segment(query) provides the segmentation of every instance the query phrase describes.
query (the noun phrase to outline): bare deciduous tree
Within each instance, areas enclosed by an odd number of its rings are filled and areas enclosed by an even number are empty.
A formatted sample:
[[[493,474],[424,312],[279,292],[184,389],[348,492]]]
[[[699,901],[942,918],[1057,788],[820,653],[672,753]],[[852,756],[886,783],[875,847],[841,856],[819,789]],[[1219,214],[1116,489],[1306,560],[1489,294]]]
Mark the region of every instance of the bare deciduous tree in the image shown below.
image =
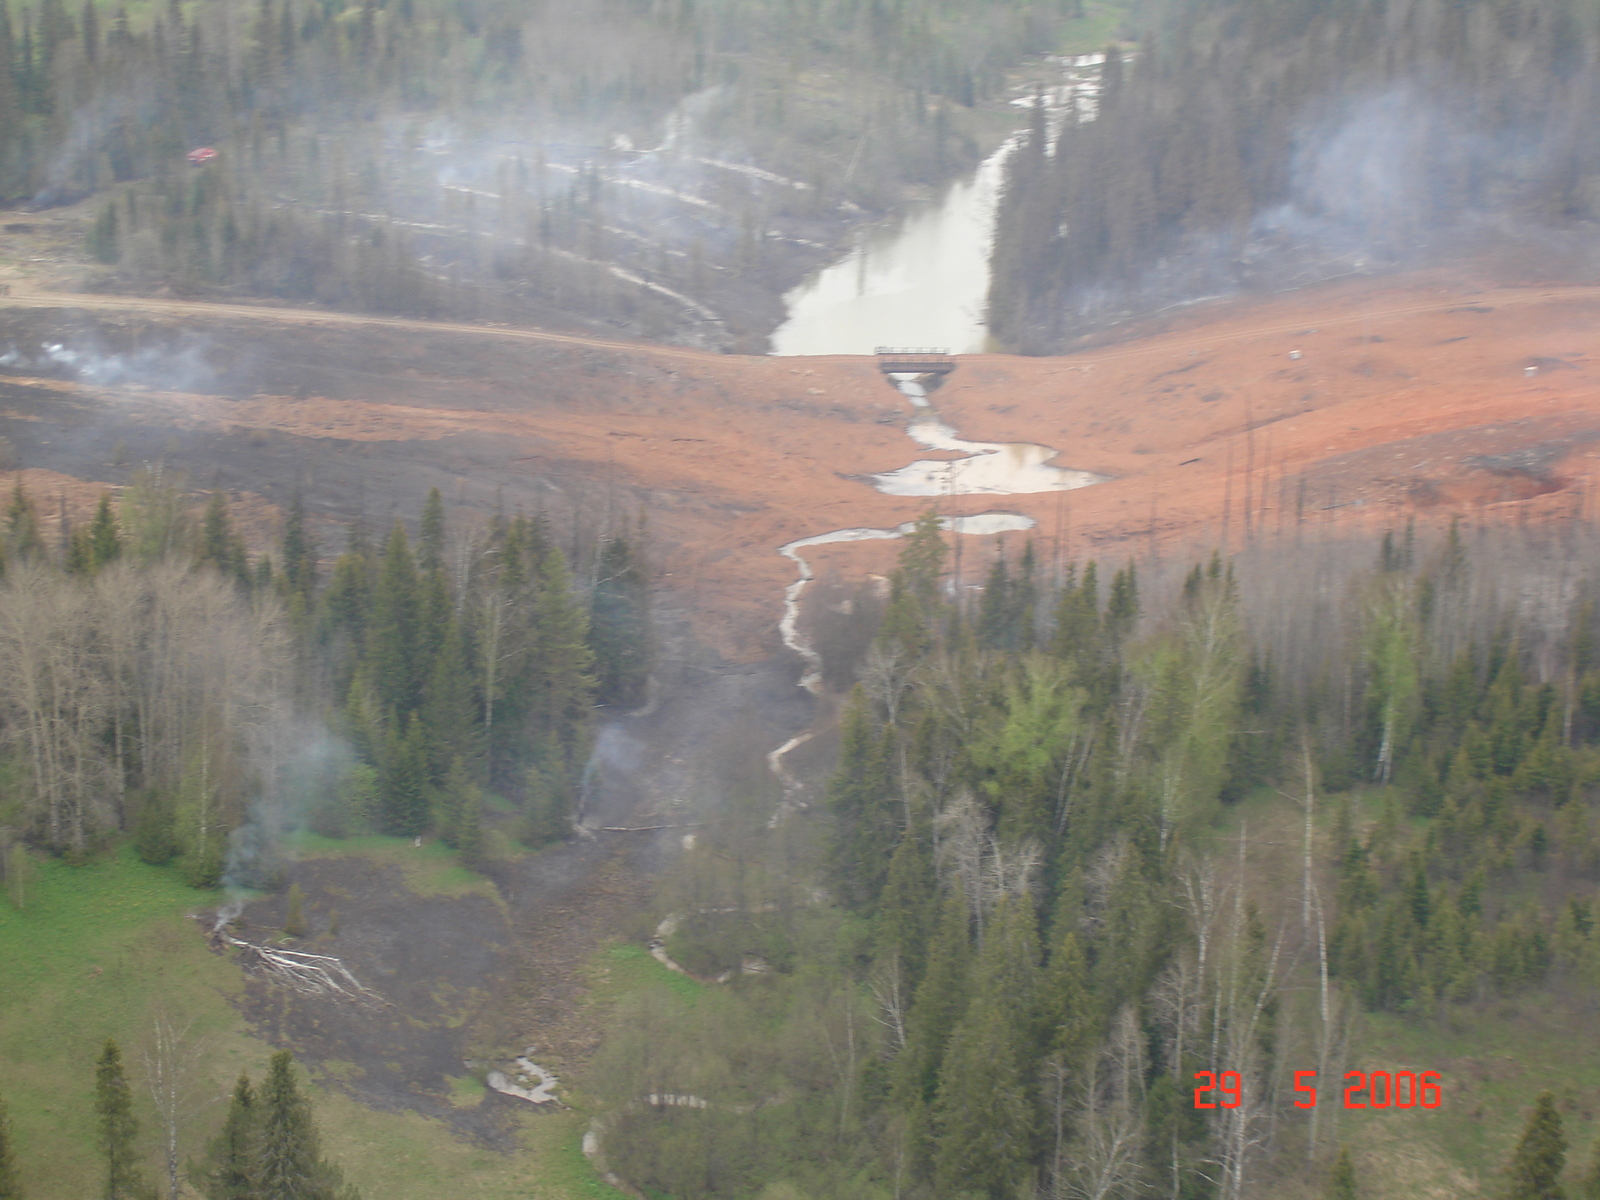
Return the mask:
[[[1116,1015],[1107,1044],[1091,1060],[1081,1081],[1072,1168],[1059,1177],[1058,1194],[1084,1200],[1105,1200],[1136,1183],[1141,1173],[1141,1158],[1146,1134],[1143,1103],[1144,1054],[1141,1031],[1133,1006],[1127,1005]]]
[[[210,1044],[194,1036],[193,1018],[181,1019],[162,1009],[154,1017],[149,1042],[141,1052],[147,1086],[158,1117],[168,1200],[178,1200],[182,1190],[179,1152],[181,1135],[184,1128],[223,1098],[221,1094],[206,1096],[207,1087],[200,1068],[211,1050]]]

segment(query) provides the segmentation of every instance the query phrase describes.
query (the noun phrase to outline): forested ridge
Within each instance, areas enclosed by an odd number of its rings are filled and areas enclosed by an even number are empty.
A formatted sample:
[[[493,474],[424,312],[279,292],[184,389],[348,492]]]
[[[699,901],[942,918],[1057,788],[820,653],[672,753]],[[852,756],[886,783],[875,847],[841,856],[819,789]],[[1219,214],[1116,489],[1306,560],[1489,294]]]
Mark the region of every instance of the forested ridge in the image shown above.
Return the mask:
[[[1072,333],[1166,303],[1251,285],[1277,286],[1420,260],[1429,252],[1471,253],[1475,239],[1543,229],[1591,229],[1600,212],[1600,138],[1592,116],[1600,103],[1600,16],[1588,0],[1349,0],[1318,4],[1255,0],[1207,5],[1177,1],[1157,9],[1133,52],[1110,50],[1097,116],[1035,133],[1009,163],[994,255],[990,326],[1004,343],[1038,353],[1060,346]]]
[[[18,484],[4,509],[0,619],[0,724],[5,746],[0,818],[4,873],[15,904],[25,905],[29,848],[83,862],[129,836],[147,863],[175,861],[193,886],[278,886],[278,838],[300,827],[336,837],[364,831],[440,836],[471,864],[566,836],[577,808],[597,707],[638,704],[651,666],[649,588],[639,530],[619,527],[595,547],[596,569],[574,575],[544,516],[499,516],[473,527],[450,527],[439,492],[431,493],[412,538],[398,520],[378,541],[359,519],[350,526],[347,548],[325,573],[300,500],[290,506],[276,550],[251,557],[232,525],[226,496],[214,493],[200,515],[171,476],[150,468],[115,502],[104,496],[91,523],[61,527],[47,547],[36,503]]]
[[[1079,5],[1006,3],[979,11],[964,5],[670,0],[644,5],[608,0],[536,6],[494,0],[447,6],[400,0],[345,6],[341,0],[205,0],[129,6],[9,1],[0,11],[0,201],[50,206],[103,195],[86,243],[107,286],[264,295],[378,311],[525,318],[553,308],[659,335],[688,329],[718,345],[750,326],[750,298],[798,272],[854,219],[899,204],[911,188],[947,180],[979,153],[972,106],[1003,91],[1006,71],[1024,55],[1046,50]],[[200,146],[220,150],[217,160],[194,170],[184,156]]]
[[[1377,544],[1281,545],[1228,562],[1215,555],[1151,588],[1150,564],[1046,570],[1029,551],[994,563],[979,602],[957,611],[945,586],[941,536],[931,516],[909,538],[843,716],[839,765],[827,789],[827,820],[763,819],[760,803],[704,834],[666,898],[679,917],[667,951],[703,978],[732,969],[734,979],[691,1000],[648,995],[621,1013],[591,1081],[608,1104],[607,1159],[631,1182],[668,1196],[1187,1197],[1356,1193],[1331,1112],[1294,1109],[1293,1070],[1315,1070],[1328,1091],[1356,1059],[1362,1011],[1441,1025],[1532,991],[1557,1005],[1583,1004],[1600,978],[1595,902],[1600,858],[1600,592],[1560,567],[1578,546],[1397,532]],[[1239,1071],[1244,1103],[1207,1113],[1194,1108],[1195,1071]]]

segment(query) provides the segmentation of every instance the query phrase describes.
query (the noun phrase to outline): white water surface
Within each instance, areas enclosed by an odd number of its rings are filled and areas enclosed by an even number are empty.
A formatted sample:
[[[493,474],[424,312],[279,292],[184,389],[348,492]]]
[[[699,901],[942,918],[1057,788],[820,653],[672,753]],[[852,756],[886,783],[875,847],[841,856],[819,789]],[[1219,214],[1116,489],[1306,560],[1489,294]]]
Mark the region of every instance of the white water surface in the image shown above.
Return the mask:
[[[918,460],[901,469],[872,476],[878,491],[897,496],[940,496],[982,494],[1007,495],[1069,490],[1105,481],[1108,477],[1086,471],[1049,465],[1059,452],[1049,447],[1024,443],[986,443],[963,440],[952,428],[931,415],[925,415],[908,426],[908,435],[925,448],[966,453],[972,457],[956,460]]]
[[[900,538],[911,532],[916,523],[907,522],[890,529],[858,528],[842,529],[797,540],[779,547],[778,552],[796,564],[800,576],[784,590],[784,616],[779,623],[782,641],[805,660],[806,668],[799,685],[815,694],[820,689],[822,660],[809,641],[798,635],[799,601],[804,588],[815,576],[799,551],[812,546],[868,540]],[[1037,523],[1032,517],[1013,513],[994,512],[958,517],[939,517],[940,529],[961,534],[987,535],[1034,528]],[[783,754],[808,738],[808,734],[791,740],[768,757],[774,771],[781,779],[785,774],[778,762]]]
[[[953,184],[940,199],[914,210],[893,227],[872,230],[846,256],[785,295],[788,318],[771,337],[773,355],[871,354],[880,346],[938,346],[956,354],[984,351],[989,336],[985,317],[996,209],[1005,160],[1019,140],[1014,135],[980,165],[973,177]]]
[[[873,354],[879,346],[939,347],[955,354],[984,352],[989,342],[986,314],[996,216],[1006,160],[1027,135],[1020,129],[983,161],[972,176],[950,186],[940,197],[916,207],[897,221],[867,231],[844,257],[789,291],[784,298],[788,318],[771,336],[771,353],[778,355]],[[1090,121],[1096,113],[1103,54],[1055,58],[1060,80],[1042,90],[1052,138],[1067,120]],[[1033,108],[1033,94],[1012,100],[1017,108]]]

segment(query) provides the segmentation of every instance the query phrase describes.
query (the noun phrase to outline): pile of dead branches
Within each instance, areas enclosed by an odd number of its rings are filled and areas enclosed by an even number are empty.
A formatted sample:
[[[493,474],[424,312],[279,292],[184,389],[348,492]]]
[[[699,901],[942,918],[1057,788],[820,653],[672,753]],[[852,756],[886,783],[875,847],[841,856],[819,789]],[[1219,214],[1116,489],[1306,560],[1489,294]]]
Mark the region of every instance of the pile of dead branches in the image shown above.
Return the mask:
[[[331,997],[369,1008],[383,1007],[387,1004],[379,995],[362,985],[338,958],[250,943],[219,929],[209,934],[214,943],[238,950],[240,961],[246,970],[258,976],[286,986],[303,995]]]

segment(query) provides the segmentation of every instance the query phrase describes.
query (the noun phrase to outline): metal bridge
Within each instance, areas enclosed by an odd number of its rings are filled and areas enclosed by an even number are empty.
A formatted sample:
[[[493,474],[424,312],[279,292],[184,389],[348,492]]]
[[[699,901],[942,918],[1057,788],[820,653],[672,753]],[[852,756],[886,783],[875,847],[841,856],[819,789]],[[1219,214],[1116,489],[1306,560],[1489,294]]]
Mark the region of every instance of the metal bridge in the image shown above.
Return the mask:
[[[907,348],[877,347],[875,353],[879,360],[878,369],[886,374],[947,375],[955,369],[957,364],[945,348]]]

